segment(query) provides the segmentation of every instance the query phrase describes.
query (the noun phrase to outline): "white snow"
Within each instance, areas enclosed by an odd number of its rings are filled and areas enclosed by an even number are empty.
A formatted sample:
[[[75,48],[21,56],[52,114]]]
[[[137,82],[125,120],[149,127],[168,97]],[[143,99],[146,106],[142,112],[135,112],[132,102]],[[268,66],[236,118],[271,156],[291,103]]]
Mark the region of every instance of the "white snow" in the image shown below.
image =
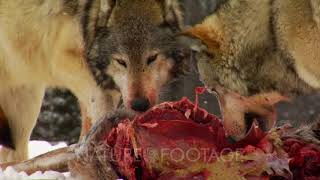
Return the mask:
[[[64,174],[52,171],[48,171],[43,173],[41,172],[37,172],[29,176],[25,173],[23,172],[19,173],[15,171],[12,167],[8,167],[5,171],[0,170],[0,180],[66,180],[69,178],[64,175]]]
[[[45,153],[50,151],[65,147],[67,146],[67,144],[63,142],[59,143],[56,145],[51,145],[50,143],[43,141],[31,141],[29,144],[29,157],[32,158]]]
[[[71,180],[68,173],[61,173],[52,171],[42,172],[37,172],[29,176],[25,173],[23,172],[19,173],[14,170],[13,168],[9,167],[5,170],[1,170],[0,168],[0,180]],[[41,141],[31,141],[29,144],[29,157],[32,158],[39,155],[59,148],[65,147],[68,145],[65,143],[57,143],[59,144],[53,146],[47,142]]]

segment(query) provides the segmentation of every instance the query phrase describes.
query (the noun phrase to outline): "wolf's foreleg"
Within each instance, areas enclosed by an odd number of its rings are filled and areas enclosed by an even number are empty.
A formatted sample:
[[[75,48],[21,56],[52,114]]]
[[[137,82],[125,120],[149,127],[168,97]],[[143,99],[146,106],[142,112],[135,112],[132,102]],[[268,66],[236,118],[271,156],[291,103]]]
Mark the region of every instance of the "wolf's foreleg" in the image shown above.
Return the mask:
[[[35,85],[31,86],[22,86],[10,88],[6,88],[5,90],[1,90],[0,97],[0,104],[8,120],[9,126],[11,130],[11,134],[15,150],[4,148],[0,149],[0,162],[22,161],[28,159],[28,142],[40,111],[41,104],[44,94],[45,88],[41,85]]]

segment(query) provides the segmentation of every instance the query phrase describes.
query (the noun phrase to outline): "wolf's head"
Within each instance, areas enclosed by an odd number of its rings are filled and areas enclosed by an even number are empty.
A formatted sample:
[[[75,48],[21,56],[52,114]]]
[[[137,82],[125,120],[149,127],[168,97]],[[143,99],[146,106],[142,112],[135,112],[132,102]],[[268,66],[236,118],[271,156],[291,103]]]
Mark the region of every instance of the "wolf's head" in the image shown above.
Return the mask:
[[[181,17],[177,3],[171,0],[113,0],[108,3],[109,7],[104,24],[99,27],[89,55],[89,63],[96,79],[100,85],[105,86],[109,85],[112,79],[113,84],[120,89],[126,107],[136,112],[144,112],[157,103],[161,87],[179,75],[183,74],[186,69],[188,69],[186,60],[189,58],[189,52],[176,35],[181,27]]]

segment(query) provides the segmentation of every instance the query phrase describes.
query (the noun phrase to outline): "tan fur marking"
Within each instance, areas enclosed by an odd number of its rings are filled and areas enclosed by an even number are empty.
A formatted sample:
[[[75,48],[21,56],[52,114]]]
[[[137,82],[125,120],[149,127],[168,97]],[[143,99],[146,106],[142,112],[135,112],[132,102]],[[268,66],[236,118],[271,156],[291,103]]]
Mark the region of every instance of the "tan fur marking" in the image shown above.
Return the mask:
[[[192,28],[185,33],[190,35],[201,40],[207,46],[210,53],[214,53],[221,48],[220,44],[221,43],[217,41],[217,34],[205,27],[202,27],[201,25],[195,26],[197,27]]]
[[[66,54],[67,54],[76,58],[82,58],[84,53],[84,51],[85,50],[81,49],[75,48],[77,49],[66,49]]]

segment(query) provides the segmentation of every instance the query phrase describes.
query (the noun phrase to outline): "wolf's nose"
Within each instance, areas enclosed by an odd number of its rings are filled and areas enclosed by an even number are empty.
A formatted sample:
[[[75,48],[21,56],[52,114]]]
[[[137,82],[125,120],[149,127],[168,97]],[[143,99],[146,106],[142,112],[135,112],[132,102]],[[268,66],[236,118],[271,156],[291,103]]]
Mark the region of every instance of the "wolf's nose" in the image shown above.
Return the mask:
[[[150,107],[150,103],[148,99],[144,98],[138,98],[134,99],[131,103],[131,107],[134,111],[143,112],[147,111]]]

